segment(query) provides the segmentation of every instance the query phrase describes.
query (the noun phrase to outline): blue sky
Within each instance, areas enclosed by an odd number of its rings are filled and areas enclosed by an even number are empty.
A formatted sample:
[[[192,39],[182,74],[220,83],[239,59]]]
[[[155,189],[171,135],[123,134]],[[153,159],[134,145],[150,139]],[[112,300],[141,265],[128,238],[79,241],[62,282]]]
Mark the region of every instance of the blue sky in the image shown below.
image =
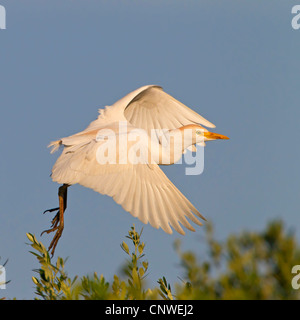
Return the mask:
[[[50,226],[51,215],[41,215],[44,210],[56,206],[58,185],[50,180],[49,174],[58,154],[50,155],[47,145],[51,141],[80,131],[96,118],[99,107],[111,104],[127,93],[143,85],[156,84],[215,124],[217,132],[229,136],[232,140],[209,143],[206,148],[204,173],[199,176],[186,176],[184,166],[162,167],[170,179],[214,226],[217,238],[223,239],[231,232],[239,233],[243,230],[262,230],[268,221],[279,217],[299,236],[299,157],[299,118],[300,31],[291,28],[291,10],[296,1],[260,0],[223,1],[219,0],[158,1],[72,0],[34,1],[0,0],[0,5],[6,6],[7,30],[0,30],[0,141],[1,149],[0,172],[0,211],[1,217],[0,248],[1,263],[9,259],[6,269],[7,277],[11,282],[0,296],[30,299],[34,297],[32,270],[38,266],[30,252],[25,232],[33,233],[48,246],[52,236],[38,237],[41,231]],[[142,224],[107,197],[76,185],[69,188],[68,207],[65,217],[65,230],[56,250],[56,256],[69,257],[66,268],[71,276],[88,274],[96,271],[110,280],[126,258],[119,246],[133,222],[139,230]],[[150,271],[148,278],[151,286],[164,274],[172,284],[182,275],[177,256],[173,249],[174,239],[182,239],[183,248],[197,251],[202,258],[205,252],[203,242],[204,228],[196,227],[196,232],[181,236],[175,233],[171,236],[146,224],[143,234]]]

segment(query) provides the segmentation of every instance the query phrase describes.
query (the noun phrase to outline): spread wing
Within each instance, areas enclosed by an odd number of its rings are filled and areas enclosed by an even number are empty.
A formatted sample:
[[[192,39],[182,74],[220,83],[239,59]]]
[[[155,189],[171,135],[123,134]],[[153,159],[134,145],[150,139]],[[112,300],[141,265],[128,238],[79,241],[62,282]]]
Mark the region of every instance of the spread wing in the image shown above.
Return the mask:
[[[147,86],[140,89],[142,89],[127,105],[124,110],[124,114],[128,121],[137,128],[141,128],[145,130],[150,134],[150,129],[174,129],[191,124],[200,124],[212,128],[216,127],[213,124],[180,102],[165,92],[164,92],[162,88],[158,86]]]
[[[178,233],[185,234],[180,224],[194,232],[194,229],[188,221],[187,218],[199,225],[202,225],[195,215],[204,219],[200,213],[174,185],[156,164],[99,164],[96,158],[96,154],[99,147],[100,142],[93,139],[88,143],[81,145],[78,149],[71,146],[65,147],[62,154],[57,161],[53,168],[52,175],[52,179],[57,182],[71,184],[77,183],[103,194],[110,196],[127,211],[135,217],[139,218],[143,223],[150,223],[153,227],[157,228],[161,227],[166,233],[172,233],[172,226]]]
[[[193,231],[194,229],[186,218],[201,226],[201,222],[196,217],[204,218],[199,212],[173,184],[156,164],[147,165],[147,161],[137,164],[100,164],[97,160],[97,152],[101,143],[95,137],[101,127],[120,121],[128,120],[134,127],[145,129],[149,135],[151,129],[175,129],[184,125],[195,124],[201,124],[208,127],[214,127],[213,124],[163,91],[161,87],[155,86],[147,86],[136,90],[120,100],[113,105],[102,110],[97,120],[93,121],[86,130],[69,137],[52,142],[53,151],[57,150],[60,145],[64,146],[63,152],[54,165],[52,172],[52,179],[57,182],[71,185],[78,183],[95,191],[110,196],[127,211],[145,223],[149,223],[156,228],[161,227],[166,233],[172,233],[172,228],[184,235],[181,225]]]

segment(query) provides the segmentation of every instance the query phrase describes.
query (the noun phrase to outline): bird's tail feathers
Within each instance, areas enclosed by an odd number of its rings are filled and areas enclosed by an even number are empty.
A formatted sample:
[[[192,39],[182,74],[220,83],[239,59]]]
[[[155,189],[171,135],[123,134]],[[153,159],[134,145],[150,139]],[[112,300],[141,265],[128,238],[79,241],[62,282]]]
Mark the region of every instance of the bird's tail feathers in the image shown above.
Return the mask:
[[[62,143],[62,141],[60,140],[55,140],[57,141],[53,141],[47,146],[52,148],[50,152],[51,154],[57,151]]]

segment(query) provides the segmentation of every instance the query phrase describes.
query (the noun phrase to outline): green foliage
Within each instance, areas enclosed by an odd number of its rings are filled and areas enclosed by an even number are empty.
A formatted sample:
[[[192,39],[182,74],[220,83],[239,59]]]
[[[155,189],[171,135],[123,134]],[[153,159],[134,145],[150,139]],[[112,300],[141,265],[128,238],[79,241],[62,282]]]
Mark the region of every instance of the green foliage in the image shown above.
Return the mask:
[[[38,252],[29,251],[36,256],[38,260],[40,265],[40,269],[33,270],[38,274],[39,277],[32,277],[33,282],[36,286],[36,294],[41,297],[45,300],[49,300],[68,299],[77,298],[76,291],[78,290],[73,290],[75,281],[76,281],[77,277],[72,280],[69,278],[64,270],[65,261],[59,256],[55,265],[52,264],[50,256],[47,250],[44,245],[40,242],[38,242],[35,236],[29,233],[26,235],[31,242],[31,247]]]
[[[219,242],[214,239],[212,226],[210,224],[207,229],[206,239],[208,244],[208,258],[202,262],[197,260],[196,255],[192,252],[181,252],[180,243],[176,243],[175,247],[180,257],[181,263],[185,273],[185,277],[188,282],[176,286],[176,299],[253,299],[257,300],[268,299],[300,299],[300,291],[292,289],[291,282],[292,276],[291,271],[292,267],[300,263],[300,249],[295,237],[292,233],[286,232],[281,221],[274,221],[269,224],[265,230],[259,233],[245,231],[238,235],[230,235],[225,242]]]
[[[165,300],[173,300],[173,296],[171,291],[171,287],[169,283],[168,285],[166,278],[165,277],[158,279],[158,283],[160,284],[160,291],[158,291],[159,295]]]
[[[55,265],[52,264],[50,255],[44,245],[36,239],[34,235],[28,233],[27,236],[31,243],[30,246],[38,252],[29,251],[38,258],[40,269],[33,270],[40,276],[31,278],[36,286],[36,294],[46,300],[62,300],[66,299],[73,300],[83,299],[88,300],[106,299],[123,300],[129,300],[156,299],[159,294],[163,295],[158,288],[150,289],[145,289],[145,279],[148,268],[148,263],[145,259],[144,249],[145,245],[140,239],[142,232],[138,233],[133,225],[125,238],[131,239],[132,251],[127,243],[123,241],[121,247],[129,258],[123,270],[123,274],[127,277],[123,279],[119,276],[115,275],[112,284],[106,281],[103,275],[98,276],[96,272],[92,276],[85,276],[80,279],[76,276],[75,278],[71,279],[64,270],[65,260],[59,256]]]
[[[144,250],[145,245],[143,242],[141,243],[140,239],[143,230],[139,233],[135,230],[135,226],[133,226],[126,237],[126,238],[130,239],[134,247],[134,251],[130,253],[129,247],[126,242],[122,242],[121,247],[130,259],[124,269],[124,273],[128,276],[126,285],[127,289],[127,293],[124,298],[142,300],[147,298],[151,294],[151,290],[146,292],[144,289],[144,281],[148,267],[148,262],[142,259],[145,257]],[[117,278],[115,275],[115,282]]]
[[[158,280],[159,287],[151,289],[147,288],[146,280],[149,264],[145,257],[145,243],[141,241],[142,231],[138,233],[133,225],[128,233],[129,244],[123,241],[121,247],[128,259],[121,276],[115,275],[110,284],[102,275],[98,276],[96,272],[91,276],[69,278],[64,268],[65,260],[58,256],[56,264],[52,264],[50,256],[42,243],[37,241],[34,235],[26,234],[35,252],[30,252],[37,257],[40,267],[36,270],[37,276],[32,278],[36,288],[37,297],[48,300],[65,299],[73,300],[82,299],[90,300],[103,299],[137,300],[144,299],[163,299],[167,300],[178,299],[300,299],[300,290],[294,290],[291,285],[292,274],[291,270],[294,265],[300,264],[300,248],[293,233],[285,231],[282,221],[274,221],[268,225],[266,229],[261,232],[251,232],[245,231],[237,235],[231,235],[224,241],[215,240],[212,226],[208,223],[206,230],[207,255],[199,258],[195,252],[187,251],[182,251],[180,241],[175,242],[175,249],[178,254],[183,272],[182,280],[174,285],[176,292],[171,292],[171,287],[164,276]]]

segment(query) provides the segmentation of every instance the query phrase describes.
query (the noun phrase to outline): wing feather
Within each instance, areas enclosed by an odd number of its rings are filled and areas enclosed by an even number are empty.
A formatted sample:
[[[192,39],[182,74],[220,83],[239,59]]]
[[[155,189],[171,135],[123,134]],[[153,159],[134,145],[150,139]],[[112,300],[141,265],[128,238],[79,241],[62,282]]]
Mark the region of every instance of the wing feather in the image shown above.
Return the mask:
[[[79,152],[63,153],[56,163],[53,169],[52,176],[53,180],[59,183],[78,183],[95,191],[110,196],[127,211],[139,219],[144,223],[150,223],[153,227],[157,228],[161,227],[166,233],[172,233],[171,227],[175,229],[178,233],[185,234],[180,224],[191,230],[195,229],[187,222],[186,217],[197,224],[202,225],[195,216],[202,217],[196,209],[184,196],[165,175],[158,165],[153,164],[149,166],[146,164],[99,164],[96,159],[96,152],[99,142],[93,142],[82,147]]]
[[[178,128],[183,125],[196,124],[200,124],[209,127],[214,128],[214,125],[203,117],[174,98],[162,90],[162,88],[157,86],[147,86],[140,92],[124,107],[124,117],[133,125],[137,127],[145,130],[150,134],[150,129],[167,129],[169,130]]]

